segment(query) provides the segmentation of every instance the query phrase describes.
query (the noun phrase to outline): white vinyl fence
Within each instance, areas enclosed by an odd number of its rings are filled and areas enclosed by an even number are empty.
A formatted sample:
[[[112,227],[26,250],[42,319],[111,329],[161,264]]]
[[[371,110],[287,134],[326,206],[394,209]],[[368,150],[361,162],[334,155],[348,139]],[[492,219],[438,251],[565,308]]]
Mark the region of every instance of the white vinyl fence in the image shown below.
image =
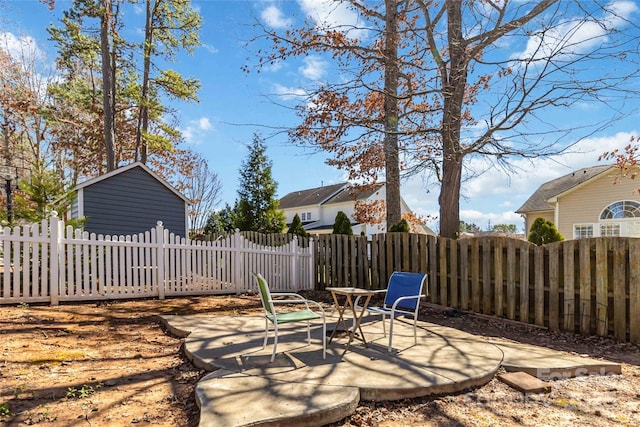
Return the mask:
[[[211,242],[194,241],[176,236],[163,228],[161,221],[153,230],[131,236],[105,236],[92,234],[68,227],[54,213],[48,221],[37,224],[0,230],[0,304],[48,302],[55,306],[61,301],[100,300],[191,295],[235,294],[257,289],[252,273],[262,273],[275,291],[295,291],[313,288],[313,241],[306,247],[301,247],[296,239],[285,245],[274,247],[254,244],[239,233]]]

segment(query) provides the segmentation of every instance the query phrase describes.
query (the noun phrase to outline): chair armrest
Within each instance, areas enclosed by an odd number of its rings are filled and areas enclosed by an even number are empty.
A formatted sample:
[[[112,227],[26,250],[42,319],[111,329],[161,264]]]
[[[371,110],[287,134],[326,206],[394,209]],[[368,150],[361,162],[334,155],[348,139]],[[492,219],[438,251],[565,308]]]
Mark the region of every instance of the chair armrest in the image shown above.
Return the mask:
[[[418,299],[418,300],[424,297],[423,293],[419,295],[409,296],[400,297],[395,300],[393,304],[391,309],[395,311],[398,304],[398,303],[405,300]]]
[[[309,309],[309,304],[312,304],[318,307],[324,318],[324,310],[322,306],[318,302],[311,300],[305,299],[302,295],[295,293],[272,293],[272,304],[305,304],[306,308]],[[284,297],[282,296],[291,297],[295,297],[295,299],[273,299],[274,295],[276,297]]]
[[[295,293],[279,292],[281,293],[271,293],[271,295],[273,302],[283,301],[285,300],[277,300],[273,298],[275,297],[292,297],[300,301],[304,301],[306,300],[302,295]]]
[[[359,304],[359,302],[362,297],[362,295],[361,295],[357,297],[354,302],[354,307],[360,307]],[[381,290],[373,290],[372,292],[376,293],[374,294],[379,294],[386,293],[387,291],[387,289],[383,289]]]
[[[322,314],[323,319],[325,318],[325,314],[324,309],[320,303],[312,300],[306,300],[307,304],[307,308],[309,308],[308,305],[311,304],[312,304],[317,307]]]

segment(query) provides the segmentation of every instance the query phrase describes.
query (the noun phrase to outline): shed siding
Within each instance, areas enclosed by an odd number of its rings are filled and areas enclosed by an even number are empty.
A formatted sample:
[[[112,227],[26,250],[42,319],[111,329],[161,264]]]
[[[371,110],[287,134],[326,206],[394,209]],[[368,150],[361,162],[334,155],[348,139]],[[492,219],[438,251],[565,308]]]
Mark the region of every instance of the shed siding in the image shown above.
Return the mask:
[[[87,218],[85,230],[91,233],[110,235],[130,235],[147,231],[155,227],[158,221],[162,221],[165,228],[177,235],[184,236],[186,228],[185,203],[182,199],[141,168],[137,167],[91,185],[84,188],[84,214]]]
[[[630,179],[620,179],[614,184],[616,173],[612,172],[601,177],[570,193],[559,199],[559,212],[560,216],[558,228],[566,239],[573,239],[573,225],[580,223],[595,223],[599,222],[599,217],[603,209],[612,203],[623,200],[634,200],[640,202],[640,198],[638,192],[638,181]]]

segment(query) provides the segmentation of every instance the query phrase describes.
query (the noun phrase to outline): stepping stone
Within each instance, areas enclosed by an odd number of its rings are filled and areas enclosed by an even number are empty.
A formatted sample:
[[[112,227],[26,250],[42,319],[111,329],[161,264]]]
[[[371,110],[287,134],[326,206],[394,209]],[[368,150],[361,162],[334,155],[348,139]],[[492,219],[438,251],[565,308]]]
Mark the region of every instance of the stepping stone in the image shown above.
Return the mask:
[[[499,374],[498,379],[513,388],[524,393],[548,393],[552,390],[550,384],[535,377],[525,372],[508,372],[510,373]]]

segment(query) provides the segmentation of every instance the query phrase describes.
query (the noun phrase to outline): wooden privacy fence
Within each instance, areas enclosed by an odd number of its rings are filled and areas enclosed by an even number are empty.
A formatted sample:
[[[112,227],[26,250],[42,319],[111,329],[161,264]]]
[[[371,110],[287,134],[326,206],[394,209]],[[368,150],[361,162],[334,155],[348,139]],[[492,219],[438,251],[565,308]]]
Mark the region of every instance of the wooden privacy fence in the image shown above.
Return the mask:
[[[527,323],[586,334],[612,335],[617,339],[640,343],[640,239],[628,238],[594,238],[568,241],[539,246],[521,240],[502,237],[488,237],[454,240],[404,233],[375,234],[369,243],[362,237],[334,236],[320,236],[315,243],[316,277],[320,289],[330,286],[357,286],[378,289],[385,288],[390,274],[395,270],[425,272],[429,274],[428,285],[429,301],[438,305],[502,317]]]
[[[107,236],[91,234],[68,227],[54,214],[49,221],[11,229],[6,226],[0,234],[0,304],[42,302],[56,304],[60,301],[153,297],[239,293],[257,289],[252,273],[261,272],[274,290],[295,291],[312,288],[314,284],[313,273],[312,242],[306,240],[301,246],[297,238],[276,246],[268,246],[251,240],[238,233],[207,242],[193,241],[175,236],[159,223],[154,229],[132,236]]]

